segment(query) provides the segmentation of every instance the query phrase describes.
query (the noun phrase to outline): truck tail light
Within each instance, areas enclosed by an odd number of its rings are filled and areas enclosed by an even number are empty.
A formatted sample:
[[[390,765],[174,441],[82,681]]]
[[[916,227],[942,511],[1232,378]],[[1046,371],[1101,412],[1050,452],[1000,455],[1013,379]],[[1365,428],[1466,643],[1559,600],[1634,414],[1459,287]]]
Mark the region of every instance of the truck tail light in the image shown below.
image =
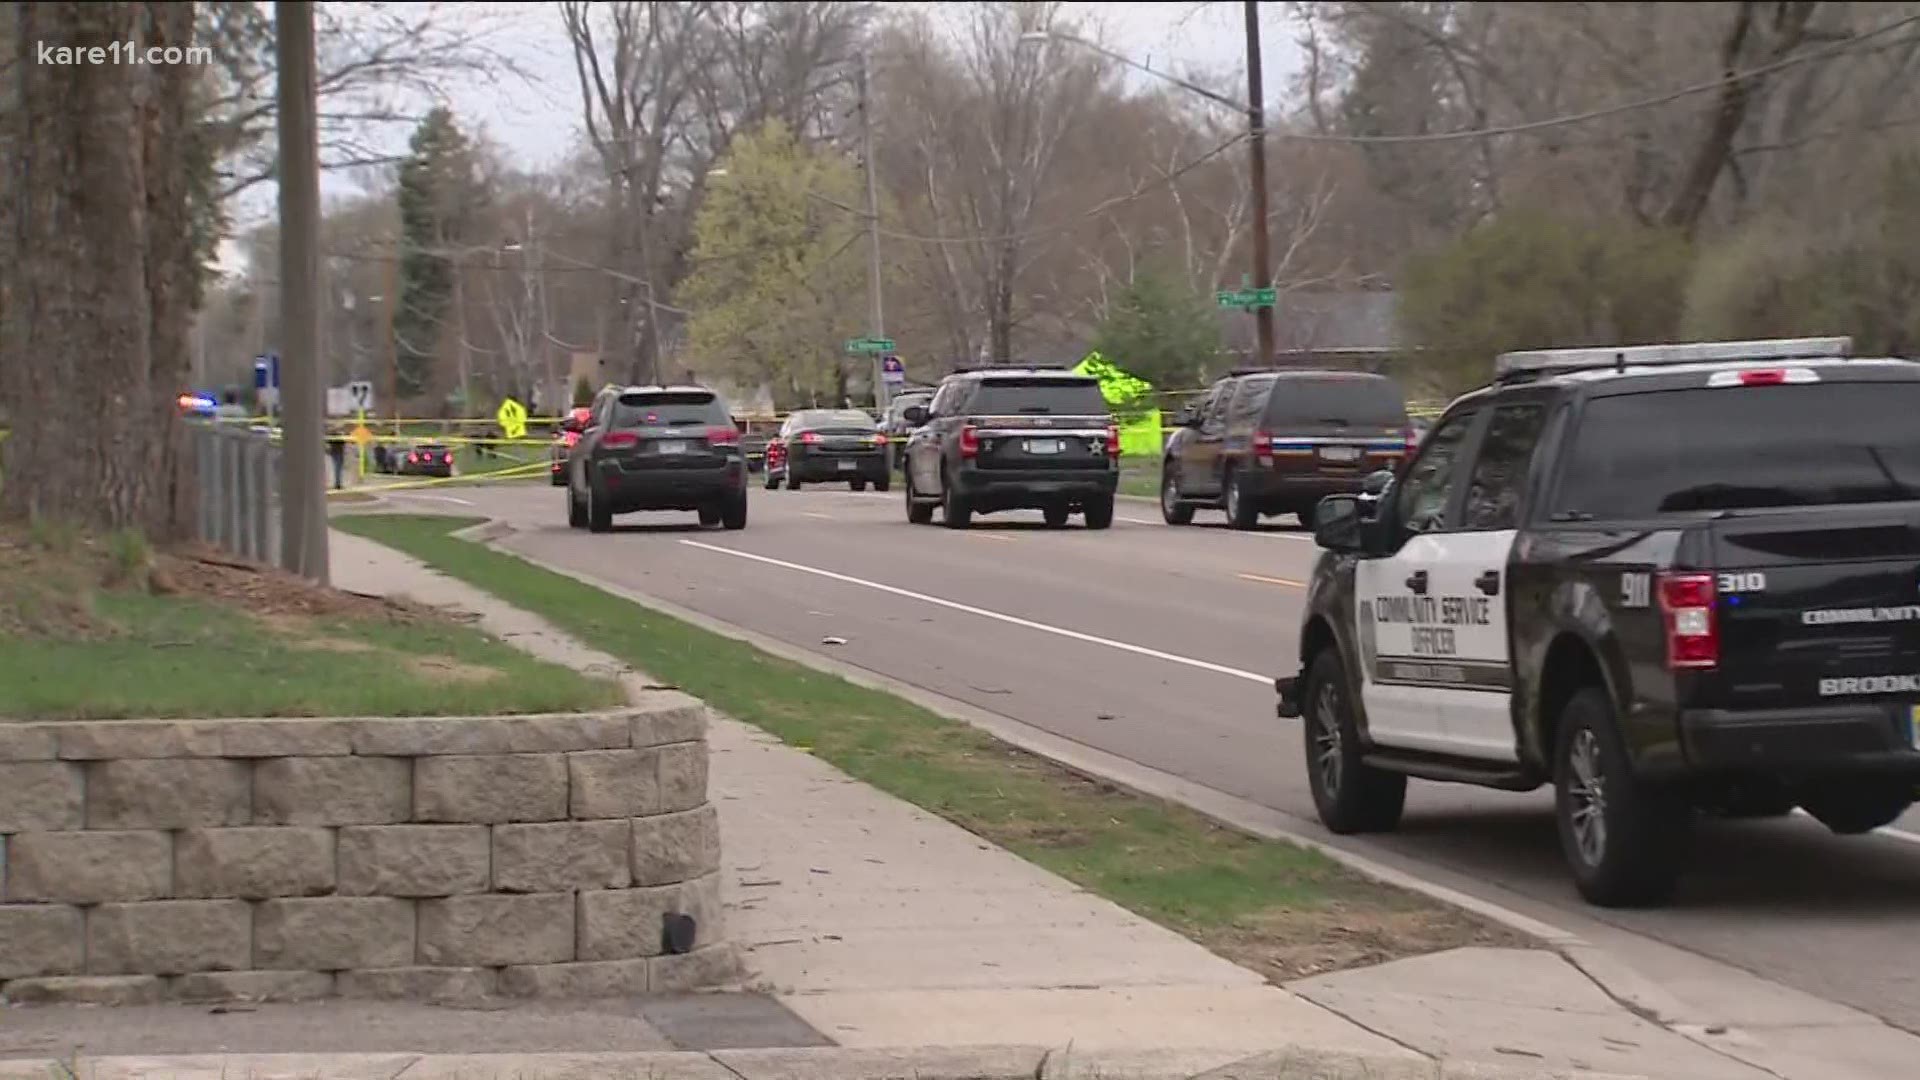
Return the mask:
[[[638,445],[638,436],[631,432],[612,432],[603,437],[602,444],[603,448],[612,449],[630,448]]]
[[[821,440],[821,436],[816,432],[809,431],[801,433],[799,437],[799,441],[805,444],[818,444]]]
[[[959,449],[962,459],[973,459],[977,457],[980,448],[977,429],[970,425],[960,427],[959,436]]]
[[[1252,448],[1254,454],[1261,465],[1270,467],[1273,459],[1272,434],[1265,431],[1258,431],[1253,435]]]
[[[1668,666],[1673,670],[1710,670],[1717,667],[1720,648],[1716,610],[1717,593],[1715,577],[1710,574],[1688,573],[1666,573],[1658,576],[1658,589],[1666,637]]]
[[[1106,430],[1105,443],[1105,450],[1108,457],[1116,459],[1120,457],[1122,452],[1120,433],[1117,425],[1108,425]]]
[[[1419,429],[1409,426],[1405,433],[1405,452],[1410,458],[1419,446]]]
[[[732,445],[739,445],[741,441],[741,434],[736,427],[728,426],[715,426],[708,429],[707,434],[707,439],[710,444],[715,446]]]

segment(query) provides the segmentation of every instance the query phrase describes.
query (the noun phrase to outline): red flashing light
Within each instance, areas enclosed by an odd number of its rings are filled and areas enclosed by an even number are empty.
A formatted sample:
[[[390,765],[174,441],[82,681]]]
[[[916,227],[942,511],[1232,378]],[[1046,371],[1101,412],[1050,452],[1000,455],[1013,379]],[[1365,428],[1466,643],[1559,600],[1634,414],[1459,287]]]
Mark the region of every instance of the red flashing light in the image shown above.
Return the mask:
[[[616,449],[633,447],[637,445],[639,440],[637,435],[631,432],[614,432],[606,435],[602,441],[602,446],[609,449]]]
[[[1739,383],[1744,386],[1760,386],[1783,385],[1787,380],[1787,372],[1783,369],[1758,369],[1741,371],[1739,375]]]

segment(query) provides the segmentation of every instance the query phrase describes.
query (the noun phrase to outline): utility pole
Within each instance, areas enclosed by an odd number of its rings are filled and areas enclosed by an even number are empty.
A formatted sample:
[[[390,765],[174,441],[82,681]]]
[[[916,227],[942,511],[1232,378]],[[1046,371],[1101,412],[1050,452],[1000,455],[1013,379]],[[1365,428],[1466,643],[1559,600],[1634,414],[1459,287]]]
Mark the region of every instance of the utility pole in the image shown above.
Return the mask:
[[[283,310],[281,407],[283,427],[281,487],[282,567],[323,585],[330,579],[323,446],[323,400],[319,353],[318,264],[319,195],[317,158],[314,13],[312,3],[280,0],[275,5],[278,70],[279,203]]]
[[[397,310],[400,300],[399,270],[404,251],[405,241],[404,234],[392,258],[385,263],[385,339],[387,355],[387,396],[396,440],[401,433],[400,424],[401,411],[398,393],[398,374],[399,370],[398,343],[395,329]]]
[[[1252,286],[1255,290],[1271,287],[1268,193],[1266,165],[1263,84],[1258,1],[1244,0],[1246,40],[1250,145],[1250,178],[1253,218],[1252,255],[1253,265]],[[1275,339],[1272,306],[1262,305],[1254,308],[1257,342],[1256,364],[1266,366],[1273,362]]]
[[[859,115],[866,189],[866,223],[869,245],[869,311],[870,339],[885,338],[881,272],[882,265],[878,216],[877,177],[872,129],[869,60],[868,53],[860,53],[857,79]],[[884,354],[877,352],[871,354],[871,378],[876,407],[884,411],[889,403],[890,396],[883,374]]]

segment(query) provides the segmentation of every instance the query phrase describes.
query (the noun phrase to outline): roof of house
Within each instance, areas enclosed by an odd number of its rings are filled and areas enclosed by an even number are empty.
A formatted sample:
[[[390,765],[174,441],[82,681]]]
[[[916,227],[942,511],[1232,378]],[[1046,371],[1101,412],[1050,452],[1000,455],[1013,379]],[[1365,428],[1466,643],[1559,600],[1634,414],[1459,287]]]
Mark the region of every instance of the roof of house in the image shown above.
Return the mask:
[[[1316,291],[1281,292],[1274,310],[1275,351],[1282,354],[1330,351],[1396,350],[1403,344],[1397,323],[1397,295],[1389,291]],[[1221,309],[1222,345],[1230,351],[1252,350],[1255,342],[1255,322],[1246,311]]]

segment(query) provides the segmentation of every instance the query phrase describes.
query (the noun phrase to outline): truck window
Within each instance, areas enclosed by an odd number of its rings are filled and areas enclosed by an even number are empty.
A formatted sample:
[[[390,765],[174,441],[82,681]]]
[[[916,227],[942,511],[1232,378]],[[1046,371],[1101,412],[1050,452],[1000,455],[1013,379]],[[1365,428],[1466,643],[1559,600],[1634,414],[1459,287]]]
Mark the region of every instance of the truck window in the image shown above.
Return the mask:
[[[1588,403],[1569,445],[1569,456],[1551,504],[1556,516],[1636,519],[1666,514],[1920,499],[1920,382],[1874,381],[1678,390],[1600,397]]]
[[[1464,529],[1477,531],[1517,528],[1520,501],[1526,481],[1532,454],[1545,422],[1546,408],[1543,404],[1528,403],[1502,406],[1494,410],[1474,463],[1467,494]]]
[[[1014,415],[1021,414],[1044,415],[1103,416],[1110,411],[1094,379],[1036,378],[981,379],[965,409],[970,413],[985,415]]]
[[[1332,374],[1323,376],[1290,377],[1279,380],[1268,402],[1264,420],[1267,427],[1284,430],[1289,426],[1322,425],[1405,427],[1408,423],[1403,395],[1395,383],[1381,376]]]

